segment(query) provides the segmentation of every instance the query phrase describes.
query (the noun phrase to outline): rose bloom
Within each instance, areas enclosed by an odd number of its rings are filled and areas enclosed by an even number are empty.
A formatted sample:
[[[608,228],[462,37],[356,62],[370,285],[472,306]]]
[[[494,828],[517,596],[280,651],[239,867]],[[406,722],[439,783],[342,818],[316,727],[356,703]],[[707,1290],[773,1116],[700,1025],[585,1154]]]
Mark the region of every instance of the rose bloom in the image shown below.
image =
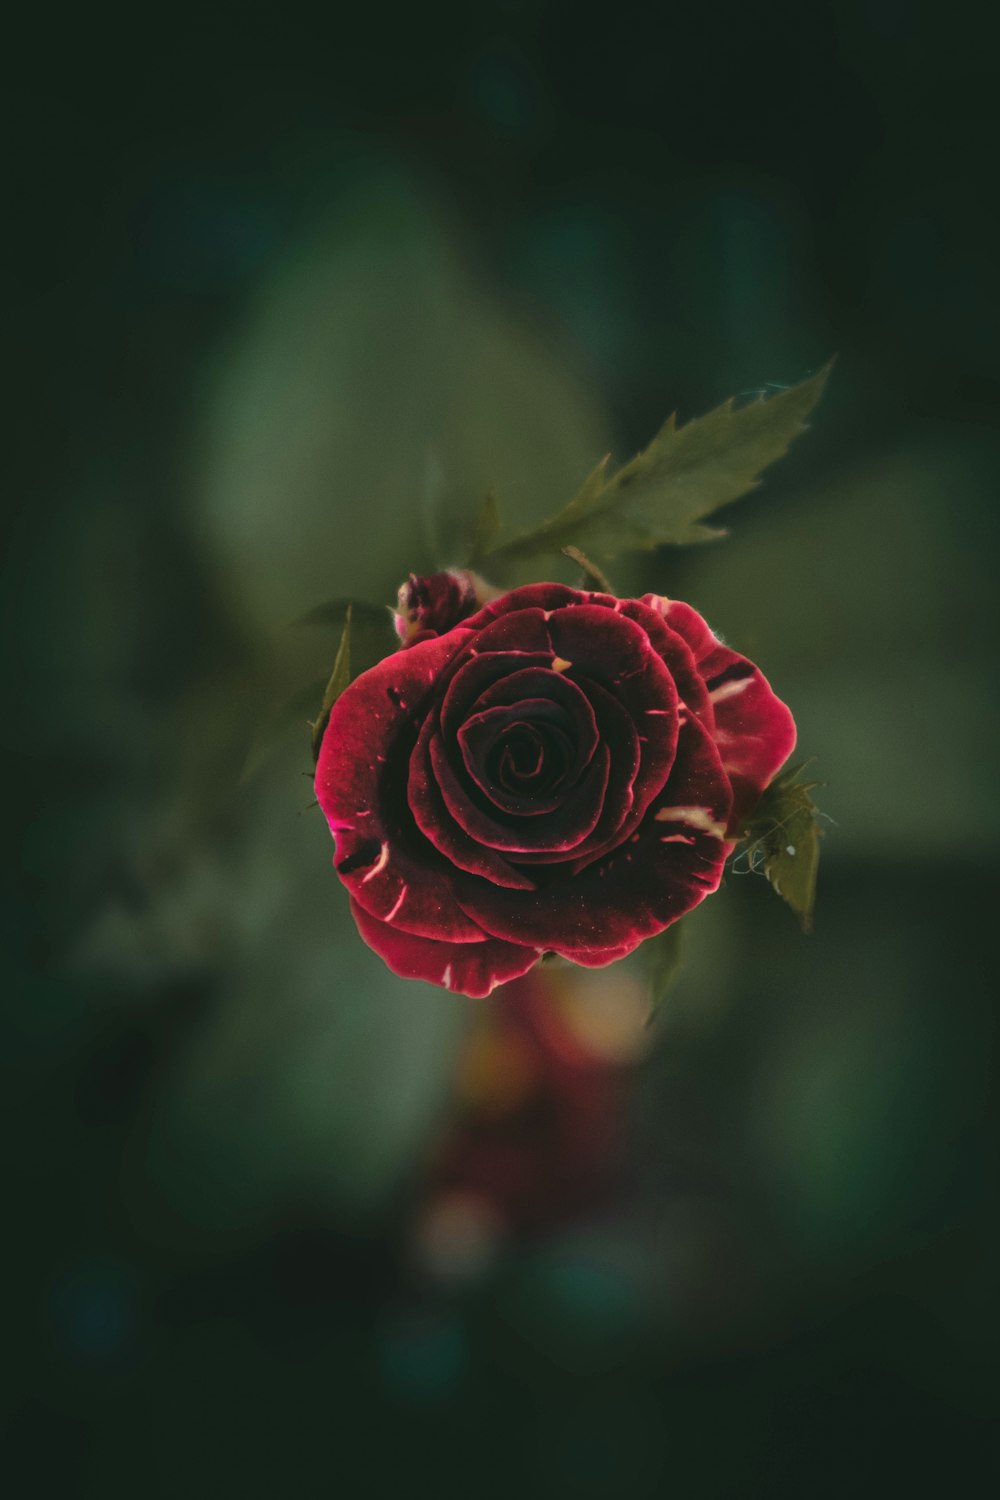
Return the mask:
[[[634,601],[556,584],[528,585],[501,595],[475,612],[458,574],[412,580],[404,647],[352,682],[332,708],[316,768],[316,794],[336,841],[335,868],[350,894],[352,912],[362,937],[396,973],[477,997],[528,971],[547,952],[594,968],[614,962],[662,931],[718,888],[733,837],[795,745],[795,721],[754,664],[723,644],[690,605],[651,594]]]

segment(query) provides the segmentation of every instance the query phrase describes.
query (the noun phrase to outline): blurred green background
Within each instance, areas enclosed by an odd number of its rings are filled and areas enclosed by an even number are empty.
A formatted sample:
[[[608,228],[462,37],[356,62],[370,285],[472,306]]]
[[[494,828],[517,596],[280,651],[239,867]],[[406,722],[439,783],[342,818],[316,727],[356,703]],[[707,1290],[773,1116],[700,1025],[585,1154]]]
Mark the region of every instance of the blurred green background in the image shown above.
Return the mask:
[[[16,32],[13,57],[15,269],[7,290],[17,384],[38,406],[10,435],[16,460],[2,589],[12,856],[4,864],[9,1215],[5,1235],[14,1332],[4,1408],[18,1495],[187,1497],[447,1493],[606,1496],[840,1496],[967,1488],[994,1451],[996,1101],[990,1072],[996,899],[996,395],[995,77],[975,19],[896,1],[608,8],[513,0],[494,6],[298,12],[259,7],[63,10]],[[494,493],[512,521],[562,504],[606,450],[626,459],[674,408],[686,419],[728,397],[800,380],[837,351],[838,364],[811,431],[728,518],[730,539],[614,569],[621,592],[653,588],[689,600],[762,667],[795,711],[828,816],[815,934],[806,940],[761,880],[736,877],[689,921],[688,963],[624,1092],[625,1151],[615,1188],[546,1232],[517,1237],[476,1276],[445,1285],[414,1274],[406,1245],[432,1143],[451,1117],[455,1061],[482,1006],[392,977],[354,934],[309,787],[307,739],[291,731],[249,784],[239,782],[255,727],[331,664],[336,632],[288,621],[334,595],[389,603],[405,573],[432,565],[436,526]]]

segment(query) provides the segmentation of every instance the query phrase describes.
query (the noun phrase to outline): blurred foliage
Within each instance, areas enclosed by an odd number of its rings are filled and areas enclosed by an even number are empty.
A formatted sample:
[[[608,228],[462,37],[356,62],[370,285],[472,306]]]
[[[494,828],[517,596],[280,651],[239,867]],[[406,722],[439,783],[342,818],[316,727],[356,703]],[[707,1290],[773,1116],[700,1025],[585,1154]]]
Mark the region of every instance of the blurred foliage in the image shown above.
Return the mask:
[[[377,14],[122,13],[17,16],[15,201],[13,367],[44,417],[10,424],[14,476],[1,592],[12,856],[3,864],[12,1334],[24,1334],[5,1392],[10,1454],[39,1492],[95,1496],[398,1492],[401,1475],[447,1493],[798,1496],[980,1486],[991,1462],[996,1096],[990,1070],[997,797],[996,226],[990,194],[994,99],[978,25],[909,6],[845,3],[606,13],[597,35],[553,6]],[[837,349],[840,362],[811,432],[732,516],[725,546],[661,551],[615,564],[616,589],[689,598],[795,708],[802,755],[820,757],[828,814],[816,934],[801,941],[762,883],[739,878],[685,920],[685,961],[648,1035],[617,1192],[556,1232],[519,1241],[473,1286],[430,1286],[408,1259],[409,1226],[475,1007],[394,977],[356,940],[311,795],[305,722],[290,725],[248,786],[239,781],[254,730],[274,708],[328,677],[339,625],[285,628],[323,599],[391,601],[406,573],[460,558],[476,508],[492,492],[514,534],[556,510],[605,452],[636,453],[669,409],[689,416],[800,378]],[[635,998],[625,966],[578,980],[616,1016]]]

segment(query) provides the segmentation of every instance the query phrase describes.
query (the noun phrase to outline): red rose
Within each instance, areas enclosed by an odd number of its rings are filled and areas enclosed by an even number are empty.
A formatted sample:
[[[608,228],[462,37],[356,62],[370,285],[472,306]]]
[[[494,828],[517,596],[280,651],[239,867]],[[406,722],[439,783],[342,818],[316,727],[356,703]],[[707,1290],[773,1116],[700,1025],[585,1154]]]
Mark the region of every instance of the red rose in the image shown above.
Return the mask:
[[[317,765],[316,793],[336,840],[335,867],[348,890],[360,934],[396,973],[478,997],[531,968],[546,951],[590,967],[611,963],[670,925],[718,887],[733,834],[795,745],[795,722],[754,664],[723,645],[691,606],[654,595],[631,601],[554,584],[537,584],[505,593],[462,622],[385,659],[349,686],[332,709]]]

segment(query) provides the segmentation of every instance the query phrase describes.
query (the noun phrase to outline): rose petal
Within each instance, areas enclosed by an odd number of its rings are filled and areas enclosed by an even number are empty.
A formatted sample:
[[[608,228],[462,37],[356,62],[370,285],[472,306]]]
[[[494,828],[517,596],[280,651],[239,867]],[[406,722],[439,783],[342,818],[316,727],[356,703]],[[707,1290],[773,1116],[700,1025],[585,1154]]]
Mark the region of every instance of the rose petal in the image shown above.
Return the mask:
[[[714,726],[714,713],[707,689],[698,670],[692,650],[682,636],[669,627],[659,611],[640,600],[621,600],[619,604],[621,614],[639,624],[647,634],[654,648],[667,665],[682,704],[699,718],[711,730]]]
[[[682,727],[672,774],[636,834],[579,873],[556,873],[535,892],[498,890],[470,877],[456,877],[455,891],[461,906],[485,930],[501,938],[531,943],[553,950],[577,962],[586,962],[581,954],[615,952],[621,957],[680,917],[718,887],[724,863],[733,846],[723,837],[731,806],[731,790],[711,737],[695,717]],[[675,815],[671,821],[657,816],[664,808]]]
[[[466,632],[458,629],[388,657],[350,684],[334,706],[322,741],[314,788],[336,841],[335,869],[360,906],[372,915],[414,934],[461,943],[482,943],[483,932],[457,905],[452,894],[450,866],[429,846],[416,826],[406,800],[407,766],[415,735],[415,727],[440,675],[467,642]]]
[[[516,654],[516,658],[505,652],[480,652],[472,647],[456,666],[440,699],[439,718],[442,734],[449,745],[456,742],[459,730],[487,690],[506,681],[524,668],[533,668],[551,674],[553,655],[551,651]]]
[[[499,706],[474,714],[461,727],[458,738],[465,770],[484,796],[504,814],[534,817],[559,808],[577,779],[580,759],[563,710],[549,699],[529,699],[518,705]],[[531,774],[523,776],[518,787],[507,786],[489,771],[488,762],[519,730],[523,739],[534,744],[535,768]]]
[[[601,745],[606,747],[610,755],[611,769],[599,818],[591,832],[585,839],[561,852],[538,854],[523,852],[517,855],[518,864],[527,865],[572,861],[575,869],[581,867],[619,841],[626,821],[631,819],[634,803],[633,786],[641,760],[639,737],[631,719],[617,699],[596,683],[583,679],[581,686],[593,708]]]
[[[553,644],[560,657],[573,664],[565,671],[572,681],[581,673],[608,689],[625,709],[637,729],[641,747],[641,762],[633,783],[633,805],[628,821],[637,826],[647,806],[667,777],[674,758],[678,731],[678,693],[666,664],[653,647],[645,631],[636,622],[597,604],[556,611],[549,622]]]
[[[713,704],[715,719],[714,735],[725,768],[733,784],[734,801],[729,830],[739,831],[742,819],[754,808],[762,793],[795,747],[796,727],[791,712],[775,694],[758,666],[720,642],[700,615],[692,607],[679,601],[659,600],[666,623],[689,643]]]
[[[459,744],[476,718],[496,708],[517,706],[529,700],[545,699],[563,709],[576,745],[576,765],[566,778],[568,784],[572,783],[592,757],[600,738],[593,708],[585,692],[562,673],[538,666],[515,671],[495,681],[481,693],[472,705],[464,724],[458,729]],[[466,765],[474,779],[478,779],[475,765],[466,756]],[[483,788],[492,794],[491,788]]]
[[[550,650],[547,612],[541,608],[522,605],[513,612],[505,611],[494,618],[484,619],[495,605],[487,605],[484,610],[463,623],[463,627],[478,635],[474,646],[477,653],[500,652],[513,656],[524,654],[544,653]],[[494,603],[503,603],[502,598]]]
[[[635,950],[635,944],[630,941],[615,948],[567,950],[562,956],[573,963],[582,967],[595,968],[602,968],[614,963],[627,956]]]
[[[407,933],[376,919],[352,898],[351,909],[362,938],[385,962],[394,973],[403,978],[424,980],[473,998],[486,997],[500,984],[524,975],[540,959],[540,950],[498,940],[489,940],[474,944],[453,944]]]
[[[599,736],[593,708],[577,686],[566,682],[556,673],[535,669],[518,673],[481,696],[458,732],[458,743],[467,772],[483,793],[502,810],[516,815],[533,816],[559,808],[588,765],[598,745]],[[519,723],[538,728],[540,750],[548,740],[551,751],[562,750],[564,763],[558,775],[546,775],[544,754],[536,778],[526,778],[520,787],[506,787],[487,770],[487,761],[499,738]],[[520,696],[534,692],[551,696]],[[496,702],[498,696],[507,701]]]
[[[425,721],[410,761],[408,777],[408,802],[416,823],[427,839],[448,861],[459,869],[481,877],[499,886],[528,890],[535,888],[535,883],[527,874],[513,868],[500,852],[484,845],[456,824],[444,801],[429,758],[429,741],[438,731],[435,719],[430,715]]]
[[[551,812],[532,819],[508,817],[495,808],[492,813],[476,803],[471,783],[464,782],[450,762],[439,735],[431,735],[428,745],[432,771],[448,810],[460,828],[482,844],[508,854],[543,853],[548,857],[576,848],[595,828],[601,816],[610,772],[611,757],[607,746],[600,746],[580,780],[563,803]]]
[[[510,614],[519,614],[530,609],[546,612],[589,603],[606,602],[612,609],[618,602],[613,596],[594,593],[555,583],[539,583],[526,585],[510,591],[489,603],[465,622],[467,627],[476,631],[482,631],[491,623]]]
[[[622,613],[627,602],[605,595],[589,594],[559,585],[531,585],[496,600],[467,622],[468,628],[478,630],[477,650],[486,642],[495,643],[499,626],[529,611],[533,617],[531,645],[540,645],[538,611],[547,619],[548,636],[559,673],[573,684],[596,678],[619,700],[633,724],[642,724],[647,732],[637,731],[643,751],[638,769],[629,773],[628,785],[623,785],[619,757],[613,754],[609,797],[616,816],[605,816],[577,852],[581,865],[602,853],[641,822],[643,812],[667,776],[676,746],[678,694],[666,662],[652,644],[644,625],[659,631],[665,647],[680,661],[694,707],[704,712],[707,705],[685,647],[662,628],[655,611],[640,606],[635,620]],[[470,703],[472,681],[478,686],[488,674],[501,678],[503,668],[498,665],[466,677],[464,667],[456,675],[442,722],[447,731],[455,726]],[[523,850],[531,864],[542,861]]]

